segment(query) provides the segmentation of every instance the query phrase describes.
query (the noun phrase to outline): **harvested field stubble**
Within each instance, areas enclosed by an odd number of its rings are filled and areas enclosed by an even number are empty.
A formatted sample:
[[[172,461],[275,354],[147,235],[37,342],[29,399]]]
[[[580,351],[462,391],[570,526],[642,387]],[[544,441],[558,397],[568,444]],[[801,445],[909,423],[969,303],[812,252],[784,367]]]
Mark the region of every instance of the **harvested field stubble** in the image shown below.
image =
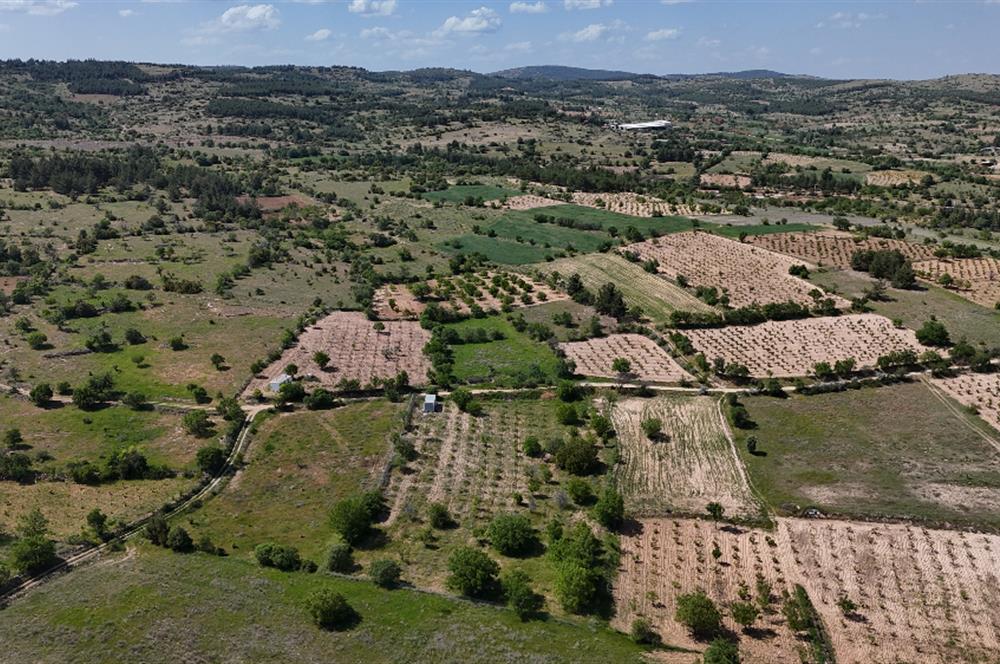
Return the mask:
[[[790,268],[803,262],[755,246],[701,232],[683,232],[625,246],[622,250],[634,252],[643,260],[654,259],[658,262],[660,272],[672,278],[682,275],[694,286],[714,287],[728,292],[730,305],[737,308],[754,304],[793,301],[810,307],[815,303],[810,294],[815,286],[788,273]],[[839,307],[847,303],[840,298],[833,298]]]
[[[564,343],[559,345],[568,357],[576,363],[577,373],[586,376],[618,378],[619,374],[612,369],[612,363],[617,358],[626,358],[632,366],[627,379],[669,383],[693,378],[671,357],[669,353],[647,337],[637,334],[613,334],[608,336],[595,338],[585,341]]]
[[[618,438],[621,459],[615,470],[615,478],[626,499],[630,512],[648,514],[669,512],[702,513],[709,502],[720,502],[728,514],[746,517],[758,516],[761,507],[752,494],[745,471],[728,438],[717,400],[711,397],[660,397],[652,399],[628,399],[615,404],[613,418]],[[642,421],[657,417],[663,424],[663,432],[652,441],[642,430]]]
[[[746,365],[753,376],[795,377],[809,375],[816,363],[827,362],[832,366],[836,361],[853,358],[858,369],[873,367],[879,357],[891,351],[910,349],[919,354],[928,349],[919,343],[913,330],[895,328],[890,320],[874,313],[782,321],[769,321],[758,325],[689,330],[685,332],[696,349],[702,352],[710,361],[720,356],[728,362]]]
[[[780,612],[779,594],[797,584],[804,586],[830,637],[839,664],[896,664],[902,662],[965,663],[994,662],[1000,655],[1000,615],[993,604],[1000,593],[1000,536],[919,528],[905,525],[780,518],[776,533],[738,529],[720,529],[703,521],[654,519],[642,520],[640,532],[623,536],[620,572],[614,590],[618,614],[612,623],[625,630],[637,614],[650,618],[667,643],[700,648],[673,618],[677,596],[701,588],[721,606],[737,601],[741,582],[753,593],[758,575],[772,584],[772,602],[756,626],[774,633],[769,636],[740,634],[740,646],[745,662],[800,662],[797,651],[802,642],[793,636]],[[855,613],[845,616],[837,603],[845,595],[859,606]],[[709,552],[717,543],[722,555],[716,563]],[[727,618],[726,625],[739,634],[739,628]]]
[[[426,382],[429,364],[422,351],[431,335],[417,323],[406,321],[389,321],[384,324],[385,330],[376,331],[371,322],[362,313],[337,311],[322,319],[301,334],[297,344],[269,366],[247,386],[244,394],[250,394],[256,389],[266,390],[269,379],[282,373],[287,363],[297,364],[299,375],[311,375],[322,385],[330,387],[343,379],[357,379],[364,387],[377,378],[391,378],[401,371],[407,371],[411,384],[418,385]],[[317,351],[324,351],[331,357],[330,362],[325,370],[316,365],[312,355]]]
[[[566,202],[535,195],[521,195],[507,198],[503,206],[508,209],[515,210],[529,210],[566,204]]]
[[[851,258],[854,252],[866,250],[894,250],[899,251],[913,262],[933,258],[934,247],[900,240],[870,237],[858,238],[848,233],[832,232],[814,232],[812,233],[779,233],[751,236],[746,240],[756,246],[772,251],[797,257],[821,266],[832,266],[845,269],[851,267]]]

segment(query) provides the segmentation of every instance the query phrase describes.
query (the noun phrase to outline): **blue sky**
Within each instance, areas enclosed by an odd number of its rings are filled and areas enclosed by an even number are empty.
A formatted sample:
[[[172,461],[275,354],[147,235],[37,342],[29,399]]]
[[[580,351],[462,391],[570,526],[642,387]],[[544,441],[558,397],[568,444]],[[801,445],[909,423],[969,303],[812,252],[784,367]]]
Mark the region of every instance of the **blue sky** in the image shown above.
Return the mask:
[[[0,58],[92,58],[199,64],[260,64],[355,65],[377,70],[445,66],[485,72],[533,64],[557,64],[652,73],[692,73],[762,68],[832,77],[930,78],[953,73],[979,72],[1000,73],[1000,0],[863,2],[840,1],[586,0],[519,0],[504,2],[449,0],[273,0],[269,2],[149,0],[0,0]]]

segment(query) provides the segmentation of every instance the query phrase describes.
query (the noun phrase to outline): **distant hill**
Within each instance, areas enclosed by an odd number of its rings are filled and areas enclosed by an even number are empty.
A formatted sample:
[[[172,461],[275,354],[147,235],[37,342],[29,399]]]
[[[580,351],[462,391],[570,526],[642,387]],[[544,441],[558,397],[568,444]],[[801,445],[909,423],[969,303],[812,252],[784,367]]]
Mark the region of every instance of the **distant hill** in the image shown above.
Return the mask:
[[[755,79],[764,78],[784,78],[792,75],[770,70],[749,70],[733,72],[721,72],[701,74],[670,74],[662,76],[614,70],[589,69],[576,67],[551,65],[521,67],[492,72],[493,76],[515,80],[531,80],[572,81],[579,80],[612,81],[644,79],[652,78],[677,80],[703,78]]]

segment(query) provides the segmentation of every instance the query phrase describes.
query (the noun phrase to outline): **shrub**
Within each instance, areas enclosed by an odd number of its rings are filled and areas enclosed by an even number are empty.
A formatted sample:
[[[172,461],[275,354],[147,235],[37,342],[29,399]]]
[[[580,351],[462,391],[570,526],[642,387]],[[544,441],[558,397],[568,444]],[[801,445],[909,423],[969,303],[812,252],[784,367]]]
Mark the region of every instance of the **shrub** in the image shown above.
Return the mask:
[[[654,630],[649,619],[644,617],[639,617],[632,622],[630,634],[632,639],[635,643],[642,644],[653,645],[659,643],[660,637]]]
[[[307,409],[312,410],[326,410],[334,407],[337,403],[333,393],[324,388],[317,388],[304,398],[304,403]]]
[[[53,396],[53,391],[51,387],[48,383],[40,383],[33,387],[29,395],[30,400],[38,407],[42,407],[48,404],[51,400]]]
[[[283,571],[293,571],[297,570],[301,567],[302,563],[300,556],[296,548],[289,546],[285,546],[273,543],[263,543],[256,546],[254,550],[255,557],[259,564],[264,567],[273,567]]]
[[[439,529],[446,529],[453,526],[454,522],[446,507],[442,504],[438,503],[431,503],[428,508],[428,517],[430,525],[434,528]]]
[[[31,575],[44,571],[56,563],[58,559],[56,552],[55,543],[43,533],[27,535],[16,540],[9,550],[10,562],[15,569],[24,574]]]
[[[348,573],[352,571],[354,564],[351,546],[345,542],[339,542],[332,545],[327,552],[326,565],[326,571],[342,573]]]
[[[752,626],[759,616],[759,610],[757,606],[747,601],[733,603],[730,608],[730,612],[734,621],[743,627],[745,630]]]
[[[943,347],[951,345],[948,331],[942,323],[932,316],[929,320],[924,323],[916,332],[917,339],[920,343],[928,346]]]
[[[206,438],[212,435],[214,427],[206,412],[201,410],[194,410],[185,414],[182,419],[182,426],[188,433],[199,438]]]
[[[603,579],[599,571],[585,567],[577,562],[564,562],[559,567],[555,587],[556,593],[564,610],[577,614],[585,613],[593,608]]]
[[[598,451],[596,445],[591,441],[578,437],[573,437],[561,446],[555,454],[555,460],[558,467],[572,474],[581,476],[593,473],[598,468]]]
[[[377,585],[384,588],[390,588],[394,587],[398,584],[401,574],[401,569],[398,563],[390,559],[377,559],[370,564],[369,569],[369,575],[372,581]]]
[[[147,399],[144,394],[137,392],[129,392],[122,399],[122,404],[133,410],[143,410],[147,405]]]
[[[40,350],[44,348],[48,341],[47,335],[39,331],[28,333],[26,340],[30,347],[35,350]]]
[[[703,664],[739,664],[740,660],[739,656],[738,645],[731,641],[720,638],[714,640],[705,651],[703,657]]]
[[[649,418],[641,421],[641,428],[648,439],[657,439],[661,435],[662,429],[662,421],[658,418]]]
[[[144,532],[145,537],[152,543],[159,546],[166,546],[169,532],[169,528],[164,516],[158,513],[150,518],[145,527]]]
[[[193,542],[187,531],[182,526],[173,526],[169,531],[166,542],[166,546],[172,550],[178,552],[190,552],[193,548]]]
[[[487,597],[495,591],[497,584],[497,576],[499,572],[499,565],[483,552],[474,548],[463,546],[454,550],[448,559],[448,568],[450,575],[446,582],[448,588],[463,595],[471,597]]]
[[[680,595],[677,599],[677,606],[675,614],[675,619],[686,627],[696,639],[706,639],[715,636],[721,630],[721,615],[713,602],[702,591]]]
[[[352,496],[342,500],[335,504],[331,510],[330,517],[330,522],[335,531],[339,533],[343,540],[349,544],[355,545],[368,534],[372,525],[383,508],[382,497],[379,492],[369,492],[369,493]]]
[[[567,492],[576,504],[582,506],[591,504],[595,497],[593,490],[589,482],[579,478],[574,477],[569,480],[565,486]]]
[[[620,493],[613,487],[609,485],[605,487],[600,496],[592,511],[592,515],[600,524],[609,529],[614,529],[620,526],[625,516],[624,500]]]
[[[208,445],[199,449],[196,455],[196,461],[199,468],[202,472],[210,475],[214,475],[218,473],[224,468],[226,461],[226,455],[223,449],[215,445]]]
[[[544,605],[544,598],[533,590],[530,584],[530,579],[526,573],[520,570],[514,570],[504,575],[501,581],[501,585],[506,602],[523,622],[538,614]]]
[[[528,456],[534,458],[541,456],[542,451],[542,447],[536,436],[527,436],[522,444],[523,451]]]
[[[356,611],[352,608],[343,595],[328,588],[323,588],[313,592],[306,601],[306,606],[314,623],[321,628],[331,630],[339,630],[349,628],[358,622],[359,617]]]
[[[505,556],[521,556],[530,552],[537,542],[536,533],[528,518],[519,514],[502,514],[494,517],[487,529],[487,536],[490,540],[492,547]]]

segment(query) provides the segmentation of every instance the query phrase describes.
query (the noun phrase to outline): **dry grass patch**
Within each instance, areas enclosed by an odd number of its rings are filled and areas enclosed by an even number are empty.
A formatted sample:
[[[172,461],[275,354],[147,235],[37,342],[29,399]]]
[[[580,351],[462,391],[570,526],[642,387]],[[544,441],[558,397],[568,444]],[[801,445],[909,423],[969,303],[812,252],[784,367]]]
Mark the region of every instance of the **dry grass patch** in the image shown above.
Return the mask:
[[[745,175],[702,173],[699,180],[701,186],[717,188],[738,189],[746,189],[751,187],[752,181],[750,177]]]
[[[761,507],[751,493],[746,473],[731,443],[715,397],[673,397],[665,396],[651,399],[627,399],[614,405],[613,418],[619,442],[620,462],[615,469],[615,477],[631,513],[653,514],[677,511],[684,513],[703,513],[709,501],[723,504],[727,513],[747,517],[758,515]],[[642,430],[642,421],[658,418],[663,424],[662,433],[652,441]]]
[[[948,275],[956,282],[950,287],[964,297],[978,304],[991,308],[1000,303],[1000,259],[980,258],[941,260],[925,260],[914,264],[914,269],[921,278],[936,281],[943,275]]]
[[[828,232],[794,233],[778,233],[750,236],[746,240],[756,246],[772,251],[797,257],[821,266],[833,266],[846,269],[851,267],[851,258],[854,252],[868,250],[894,250],[899,251],[913,262],[933,258],[934,247],[900,240],[871,237],[860,238],[848,233]]]
[[[888,171],[874,171],[866,174],[865,179],[865,184],[873,186],[892,187],[920,183],[928,174],[927,172],[910,170],[900,171],[886,170]]]
[[[586,376],[610,378],[617,378],[621,375],[612,369],[612,362],[619,357],[629,361],[631,369],[627,376],[629,380],[635,379],[646,381],[670,383],[694,379],[666,351],[649,338],[638,334],[614,334],[582,341],[559,344],[561,348],[576,365],[577,373]]]
[[[245,390],[246,395],[256,389],[267,390],[269,379],[282,373],[289,363],[296,363],[300,375],[310,375],[322,385],[331,386],[344,379],[357,379],[362,386],[370,384],[376,379],[390,378],[402,371],[406,371],[412,384],[417,385],[426,382],[429,365],[422,351],[431,335],[417,323],[406,321],[386,321],[382,331],[374,330],[374,323],[360,313],[341,311],[326,316],[300,335],[297,345],[285,352],[280,359],[268,366],[260,376],[254,378]],[[313,361],[313,353],[324,350],[329,356],[331,361],[324,371]]]
[[[503,205],[504,208],[512,210],[529,210],[560,205],[565,205],[564,201],[557,200],[537,195],[520,195],[507,198]]]
[[[729,305],[737,308],[754,304],[793,301],[810,307],[815,303],[810,294],[817,287],[788,273],[790,267],[802,263],[789,257],[758,247],[706,233],[696,232],[682,232],[625,246],[624,250],[635,252],[644,260],[655,259],[659,264],[659,271],[674,279],[681,274],[694,286],[716,287],[729,294]],[[839,307],[844,302],[837,297]]]
[[[838,360],[854,358],[857,368],[873,367],[879,357],[892,351],[908,349],[920,353],[928,349],[917,341],[914,331],[894,327],[889,319],[875,314],[859,314],[784,321],[769,321],[758,325],[689,330],[685,332],[697,350],[701,351],[710,361],[720,356],[728,362],[746,365],[753,376],[773,375],[777,377],[805,376],[811,373],[815,364],[821,362],[834,363]]]

